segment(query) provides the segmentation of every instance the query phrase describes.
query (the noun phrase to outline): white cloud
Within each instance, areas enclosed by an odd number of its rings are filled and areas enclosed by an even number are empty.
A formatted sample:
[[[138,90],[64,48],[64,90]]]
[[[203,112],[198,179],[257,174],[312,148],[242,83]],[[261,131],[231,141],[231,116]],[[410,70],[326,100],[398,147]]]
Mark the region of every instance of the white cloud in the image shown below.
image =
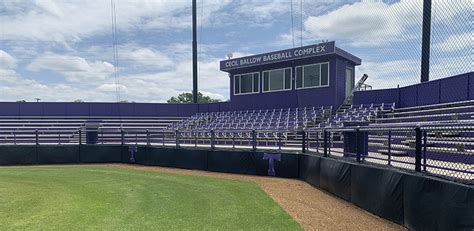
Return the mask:
[[[115,84],[103,84],[99,86],[98,85],[97,90],[106,93],[115,93],[117,89],[117,85]],[[125,93],[125,95],[128,91],[127,87],[122,84],[119,84],[118,87],[121,93]]]
[[[8,69],[12,69],[16,67],[16,60],[8,53],[2,50],[0,50],[0,68]]]
[[[56,72],[64,76],[67,81],[76,82],[80,82],[96,80],[103,80],[109,77],[114,73],[114,69],[113,65],[107,62],[101,61],[95,61],[91,62],[81,57],[75,56],[63,55],[52,53],[47,53],[37,58],[31,63],[28,65],[27,69],[33,71],[39,71],[44,70]]]
[[[442,42],[434,45],[433,48],[436,49],[440,49],[441,51],[448,52],[460,51],[462,50],[469,49],[472,53],[472,45],[474,40],[473,36],[472,31],[464,33],[452,35]]]
[[[422,7],[423,1],[413,1],[404,0],[394,3],[387,3],[380,1],[365,1],[348,4],[322,15],[316,16],[310,16],[304,21],[305,34],[305,38],[310,38],[314,40],[319,40],[323,39],[340,41],[344,40],[349,41],[354,46],[370,46],[386,44],[395,41],[408,41],[412,39],[419,39],[421,36],[422,12]],[[433,15],[433,24],[440,23],[447,23],[458,24],[455,17],[460,14],[465,13],[467,8],[473,8],[468,4],[449,4],[449,7],[436,1],[432,6],[437,15]]]
[[[136,64],[138,65],[142,65],[162,67],[169,67],[173,65],[173,62],[167,55],[160,51],[155,50],[148,48],[134,48],[136,49],[125,51],[120,51],[120,55],[126,57],[131,60]]]
[[[17,62],[15,58],[5,51],[4,50],[0,50],[0,82],[3,82],[3,84],[8,83],[13,83],[17,81],[19,77],[18,73],[16,72]]]
[[[356,67],[356,82],[363,73],[368,74],[369,78],[367,79],[366,84],[372,85],[373,89],[393,88],[398,86],[396,85],[405,86],[417,83],[420,77],[419,66],[421,61],[410,59],[405,60],[400,60],[373,62],[366,62],[361,66]]]
[[[260,22],[272,22],[276,15],[280,15],[286,13],[290,11],[290,1],[276,1],[264,0],[266,1],[258,0],[254,0],[252,1],[248,1],[242,2],[238,8],[237,7],[237,11],[240,15],[247,16],[244,18],[249,18],[253,20],[256,20]],[[296,9],[296,4],[295,7]]]
[[[350,40],[355,43],[383,44],[388,40],[395,40],[410,26],[416,25],[421,16],[422,1],[405,1],[397,3],[391,4],[380,2],[359,2],[352,4],[343,6],[326,14],[319,16],[309,16],[304,23],[305,29],[308,37],[319,39],[339,40],[346,39]]]
[[[46,41],[64,42],[79,41],[94,35],[111,34],[111,10],[110,1],[82,0],[60,1],[38,0],[33,2],[29,1],[17,1],[13,4],[4,3],[0,5],[0,12],[9,12],[0,16],[0,22],[2,22],[2,34],[0,40],[11,40],[20,39]],[[191,27],[191,2],[186,0],[161,1],[151,0],[141,0],[127,1],[116,1],[116,7],[117,27],[119,31],[160,29],[183,29]],[[209,22],[220,9],[231,2],[227,0],[223,1],[214,0],[205,2],[211,7],[206,7],[207,14],[202,22]]]
[[[220,94],[218,94],[210,92],[204,91],[200,91],[204,96],[208,96],[212,98],[213,99],[218,99],[222,101],[225,101],[226,99],[226,97]]]

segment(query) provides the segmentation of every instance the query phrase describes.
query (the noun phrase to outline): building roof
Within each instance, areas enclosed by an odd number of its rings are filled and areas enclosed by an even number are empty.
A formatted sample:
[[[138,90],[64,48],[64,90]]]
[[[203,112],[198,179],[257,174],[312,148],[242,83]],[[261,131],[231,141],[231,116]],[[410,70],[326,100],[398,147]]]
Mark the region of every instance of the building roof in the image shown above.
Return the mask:
[[[220,70],[226,72],[238,69],[255,66],[288,61],[292,60],[308,58],[317,56],[334,55],[334,54],[352,62],[356,65],[361,65],[361,59],[335,46],[335,41],[320,43],[301,47],[282,50],[266,53],[243,57],[232,59],[224,60],[220,62]]]

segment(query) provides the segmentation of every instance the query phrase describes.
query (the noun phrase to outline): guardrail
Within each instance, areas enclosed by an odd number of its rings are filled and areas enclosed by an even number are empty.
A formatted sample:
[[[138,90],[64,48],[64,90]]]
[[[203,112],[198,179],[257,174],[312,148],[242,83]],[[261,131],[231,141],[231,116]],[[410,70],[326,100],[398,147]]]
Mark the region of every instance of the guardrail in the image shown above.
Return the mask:
[[[383,126],[344,127],[340,128],[317,128],[305,130],[188,130],[182,131],[178,130],[128,129],[69,130],[22,130],[0,131],[0,145],[81,145],[85,144],[106,145],[140,145],[170,147],[205,148],[212,149],[240,149],[258,151],[310,153],[335,158],[346,158],[362,163],[388,166],[400,169],[422,172],[470,183],[474,182],[474,124],[452,124],[444,123],[436,125],[387,127]]]

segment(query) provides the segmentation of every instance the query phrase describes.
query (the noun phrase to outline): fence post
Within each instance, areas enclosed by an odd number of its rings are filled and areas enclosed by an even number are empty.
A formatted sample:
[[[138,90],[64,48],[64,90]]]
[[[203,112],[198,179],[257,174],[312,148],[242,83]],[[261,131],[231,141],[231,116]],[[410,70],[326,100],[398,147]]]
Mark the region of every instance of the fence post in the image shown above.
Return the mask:
[[[215,134],[214,130],[209,131],[211,132],[211,141],[210,142],[211,146],[211,150],[214,150],[215,146],[214,147],[215,138]]]
[[[13,131],[14,141],[14,145],[16,145],[16,135],[15,131]]]
[[[328,157],[328,132],[325,130],[323,130],[324,136],[324,157]]]
[[[255,151],[256,151],[257,147],[257,143],[256,145],[257,140],[256,135],[256,131],[254,130],[252,130],[252,139],[253,143],[252,150]]]
[[[125,130],[121,129],[121,145],[123,146],[125,142],[124,137],[124,131]]]
[[[233,131],[232,134],[232,146],[234,150],[235,148],[235,131]]]
[[[427,169],[427,160],[426,156],[427,146],[427,131],[423,131],[423,169],[426,173]]]
[[[162,144],[163,148],[165,145],[166,131],[164,130],[162,130]]]
[[[150,146],[150,134],[148,129],[147,128],[146,133],[147,146]]]
[[[83,144],[82,143],[82,129],[79,129],[78,133],[79,135],[79,145]]]
[[[360,130],[358,126],[356,129],[355,139],[356,143],[355,147],[356,155],[356,159],[359,164],[361,161],[361,148],[359,147],[360,143],[359,140],[360,134]]]
[[[303,129],[302,131],[302,153],[305,153],[306,151],[306,133]]]
[[[176,130],[175,133],[175,138],[176,148],[179,148],[179,130]]]
[[[418,125],[415,129],[416,138],[415,145],[415,171],[417,172],[421,172],[421,163],[422,145],[422,134],[421,129]]]
[[[197,147],[198,140],[197,137],[197,132],[193,132],[194,137],[194,141],[195,145],[194,145],[196,149]]]
[[[391,130],[389,130],[388,135],[388,165],[391,165],[391,157],[392,159],[391,152]]]
[[[39,136],[38,129],[36,129],[35,132],[35,141],[36,145],[39,145]]]
[[[278,134],[278,133],[277,131],[278,139],[278,147],[279,149],[277,150],[281,151],[282,149],[282,139],[281,141],[282,134]]]

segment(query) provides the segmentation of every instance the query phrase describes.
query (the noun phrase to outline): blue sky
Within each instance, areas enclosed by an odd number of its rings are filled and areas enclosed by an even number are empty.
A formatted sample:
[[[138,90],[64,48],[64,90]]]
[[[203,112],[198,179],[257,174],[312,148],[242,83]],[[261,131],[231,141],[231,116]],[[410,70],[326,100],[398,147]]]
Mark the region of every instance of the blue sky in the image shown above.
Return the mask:
[[[419,61],[421,50],[421,1],[376,1],[302,0],[302,13],[300,0],[237,0],[198,0],[199,83],[201,92],[216,98],[228,99],[229,91],[227,74],[219,71],[219,62],[231,51],[235,57],[293,47],[293,38],[296,46],[306,45],[326,40],[336,40],[336,45],[362,58],[363,63],[356,71],[357,76],[367,73],[369,77],[368,83],[377,88],[403,86],[415,83],[419,80]],[[110,0],[38,0],[34,1],[0,0],[0,101],[11,101],[24,99],[30,102],[39,97],[44,101],[72,101],[78,99],[86,101],[116,101],[112,44]],[[116,0],[121,99],[140,102],[164,102],[172,96],[192,89],[191,22],[191,0]],[[443,1],[433,1],[432,58],[432,80],[472,70],[472,4],[469,0]],[[293,37],[291,17],[291,1],[293,5]]]

